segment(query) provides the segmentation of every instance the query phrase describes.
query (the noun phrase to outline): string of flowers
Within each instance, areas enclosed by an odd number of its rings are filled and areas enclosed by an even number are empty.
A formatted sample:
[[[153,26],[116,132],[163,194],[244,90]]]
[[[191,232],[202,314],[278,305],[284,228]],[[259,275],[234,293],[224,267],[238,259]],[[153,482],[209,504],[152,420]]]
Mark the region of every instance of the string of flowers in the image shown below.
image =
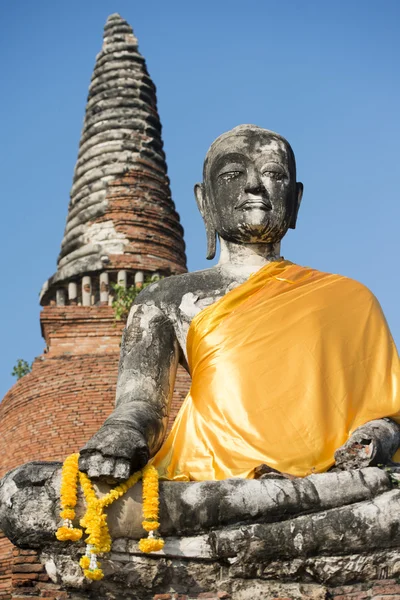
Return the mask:
[[[142,490],[143,499],[142,508],[144,520],[142,522],[142,526],[148,533],[148,537],[139,541],[139,548],[142,552],[147,553],[158,551],[164,547],[164,539],[154,537],[154,532],[159,528],[160,524],[158,520],[159,508],[158,479],[158,473],[154,466],[148,464],[143,470],[143,492]]]
[[[79,469],[78,464],[79,454],[72,454],[65,459],[62,469],[61,492],[61,509],[60,516],[63,520],[63,525],[59,527],[56,533],[57,539],[61,541],[78,541],[82,536],[82,530],[73,527],[72,521],[75,517],[75,508],[77,500],[77,484]]]
[[[147,465],[144,469],[133,474],[128,480],[111,490],[101,498],[97,498],[93,485],[88,476],[80,471],[78,466],[79,454],[73,454],[65,460],[62,470],[61,495],[61,509],[60,516],[64,519],[63,526],[58,529],[56,533],[57,539],[64,541],[68,540],[77,541],[82,537],[82,530],[73,527],[72,521],[75,517],[75,508],[77,500],[77,493],[78,479],[83,491],[86,503],[86,511],[80,522],[81,527],[85,528],[86,538],[86,550],[79,562],[87,579],[99,580],[105,577],[97,555],[110,552],[112,542],[104,509],[122,496],[142,478],[143,482],[143,520],[142,525],[149,537],[139,540],[139,549],[145,553],[155,552],[162,549],[165,541],[153,535],[160,525],[158,520],[159,508],[158,471],[151,465]]]

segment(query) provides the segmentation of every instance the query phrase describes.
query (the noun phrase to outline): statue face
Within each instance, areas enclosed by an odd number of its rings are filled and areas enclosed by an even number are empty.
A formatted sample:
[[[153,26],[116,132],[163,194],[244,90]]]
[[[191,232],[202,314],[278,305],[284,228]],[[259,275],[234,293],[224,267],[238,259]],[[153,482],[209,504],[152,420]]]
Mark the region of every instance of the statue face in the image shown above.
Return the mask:
[[[215,230],[224,239],[241,243],[275,243],[280,241],[290,226],[294,226],[298,205],[298,193],[301,197],[301,191],[295,183],[295,167],[291,152],[285,141],[271,132],[260,129],[255,131],[250,129],[221,140],[218,144],[207,167],[207,179],[204,183],[207,200],[208,218],[212,219]]]

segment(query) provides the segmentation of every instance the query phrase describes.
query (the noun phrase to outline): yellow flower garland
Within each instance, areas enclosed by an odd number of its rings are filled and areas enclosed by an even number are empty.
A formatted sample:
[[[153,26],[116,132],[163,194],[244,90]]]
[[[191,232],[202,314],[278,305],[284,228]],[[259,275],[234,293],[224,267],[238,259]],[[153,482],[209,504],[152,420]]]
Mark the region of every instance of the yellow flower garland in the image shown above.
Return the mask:
[[[82,536],[82,530],[74,528],[72,522],[75,517],[75,509],[77,498],[77,483],[79,468],[78,466],[79,454],[71,454],[64,462],[62,469],[61,496],[61,506],[62,510],[60,513],[61,518],[63,518],[63,526],[59,528],[56,533],[57,539],[61,541],[71,540],[72,541],[78,541]]]
[[[159,501],[158,490],[158,471],[151,465],[147,465],[143,470],[143,515],[144,519],[142,523],[143,528],[149,533],[148,538],[139,540],[139,548],[142,552],[147,553],[158,551],[164,547],[164,540],[154,537],[154,531],[157,530],[160,524],[158,521]]]
[[[88,476],[80,471],[78,466],[79,454],[71,454],[65,461],[62,469],[61,496],[61,510],[60,515],[64,520],[63,526],[58,529],[56,533],[57,539],[64,541],[68,540],[77,541],[82,537],[82,530],[73,527],[72,521],[75,517],[75,508],[77,500],[77,490],[78,478],[86,501],[86,512],[80,521],[80,525],[85,528],[86,536],[86,553],[79,561],[86,577],[92,580],[99,580],[103,578],[104,574],[97,559],[97,554],[109,552],[111,548],[111,538],[104,509],[124,494],[143,477],[143,527],[148,533],[148,537],[139,541],[139,548],[142,552],[147,553],[158,551],[163,548],[164,542],[161,538],[155,537],[154,533],[160,525],[158,519],[159,505],[158,482],[158,472],[152,465],[148,465],[142,470],[135,473],[125,482],[117,486],[100,499],[97,498],[93,485]]]

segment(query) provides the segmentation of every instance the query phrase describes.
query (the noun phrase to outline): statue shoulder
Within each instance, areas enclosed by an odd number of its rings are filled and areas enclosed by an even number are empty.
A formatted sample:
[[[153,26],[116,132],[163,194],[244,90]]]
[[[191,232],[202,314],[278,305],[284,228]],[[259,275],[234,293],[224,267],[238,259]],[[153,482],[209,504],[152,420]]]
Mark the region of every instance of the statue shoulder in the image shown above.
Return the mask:
[[[221,273],[217,267],[178,275],[170,276],[155,282],[146,287],[135,299],[134,305],[142,304],[156,306],[163,310],[167,309],[166,312],[179,307],[184,296],[189,293],[194,294],[200,297],[206,297],[227,286]]]

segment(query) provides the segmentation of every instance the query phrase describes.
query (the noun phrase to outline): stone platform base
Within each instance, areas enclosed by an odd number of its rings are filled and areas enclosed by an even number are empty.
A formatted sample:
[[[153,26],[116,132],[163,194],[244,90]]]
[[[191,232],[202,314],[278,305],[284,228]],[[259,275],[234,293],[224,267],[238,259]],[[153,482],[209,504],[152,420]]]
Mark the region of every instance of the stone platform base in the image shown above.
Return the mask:
[[[233,591],[229,592],[217,586],[226,586],[223,582],[217,583],[207,591],[189,594],[170,591],[144,595],[140,592],[136,593],[132,591],[123,592],[119,591],[109,591],[105,594],[99,589],[97,584],[91,589],[79,592],[62,589],[58,584],[38,582],[37,586],[32,587],[21,587],[9,597],[13,600],[26,600],[50,598],[54,600],[175,600],[300,600],[400,600],[400,584],[398,579],[387,579],[383,580],[376,580],[366,583],[355,583],[351,585],[333,587],[315,584],[289,583],[283,583],[276,581],[266,581],[256,580],[238,581]]]
[[[400,494],[398,475],[373,467],[349,472],[325,473],[295,480],[243,480],[235,479],[213,482],[161,482],[160,487],[160,532],[165,541],[164,550],[147,556],[140,552],[137,541],[143,536],[140,483],[109,508],[108,520],[113,541],[111,552],[99,560],[106,577],[100,582],[90,582],[84,576],[78,562],[85,549],[84,544],[60,543],[54,538],[59,522],[60,465],[56,463],[29,463],[7,474],[0,483],[0,526],[12,542],[28,553],[35,549],[39,559],[34,568],[21,562],[13,566],[13,580],[23,583],[26,579],[26,594],[15,594],[6,600],[20,600],[27,597],[80,600],[178,600],[192,598],[231,598],[235,600],[325,598],[364,600],[386,596],[388,600],[400,600],[400,588],[397,583],[400,573]],[[81,497],[76,508],[78,517],[85,512]],[[101,484],[98,494],[109,491]]]
[[[77,600],[186,600],[199,598],[245,600],[283,599],[298,600],[303,598],[345,600],[362,600],[372,598],[379,600],[381,596],[391,596],[385,600],[400,600],[400,551],[392,550],[345,556],[331,556],[295,559],[285,563],[259,561],[250,566],[239,561],[235,563],[180,559],[154,555],[150,557],[117,551],[129,540],[115,540],[113,550],[101,563],[106,577],[101,582],[89,582],[83,576],[77,561],[84,549],[76,546],[61,553],[58,547],[51,545],[40,553],[40,560],[54,587],[54,596],[49,596],[48,583],[46,597]]]

